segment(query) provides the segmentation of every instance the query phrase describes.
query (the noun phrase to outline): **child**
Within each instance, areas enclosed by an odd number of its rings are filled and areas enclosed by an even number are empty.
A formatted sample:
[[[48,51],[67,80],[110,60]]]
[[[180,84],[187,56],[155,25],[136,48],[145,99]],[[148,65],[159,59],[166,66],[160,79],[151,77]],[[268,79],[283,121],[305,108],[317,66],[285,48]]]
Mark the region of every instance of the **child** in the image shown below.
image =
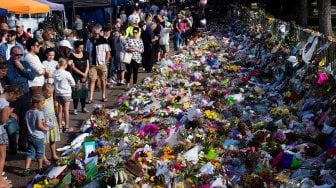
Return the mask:
[[[27,150],[27,157],[25,163],[25,169],[23,173],[24,177],[32,174],[33,172],[30,168],[32,159],[36,158],[38,162],[38,168],[37,172],[38,174],[42,174],[43,172],[42,168],[44,155],[44,146],[45,132],[49,130],[49,128],[45,123],[44,119],[44,115],[42,111],[45,99],[41,94],[35,94],[32,98],[32,108],[28,111],[26,112],[25,116],[25,120],[28,130],[27,142],[28,146]]]
[[[3,171],[5,162],[6,154],[6,146],[8,143],[8,136],[4,126],[7,122],[10,116],[16,118],[16,116],[13,112],[13,108],[9,107],[9,102],[17,100],[17,98],[21,96],[22,95],[22,91],[20,87],[21,86],[12,85],[10,86],[5,87],[4,92],[4,93],[0,95],[0,147],[0,188],[4,188],[11,187],[11,181],[7,180],[3,177]]]
[[[50,74],[47,75],[46,83],[53,84],[54,82],[53,75],[56,70],[58,63],[55,59],[54,61],[55,55],[55,49],[53,48],[47,48],[45,51],[45,55],[47,59],[42,62],[42,63],[46,68]],[[54,97],[55,112],[57,113],[57,106],[58,106],[57,102]],[[54,94],[53,96],[55,96]]]
[[[53,97],[54,91],[54,86],[51,84],[46,83],[42,88],[42,93],[46,100],[43,108],[44,118],[45,116],[45,121],[49,128],[49,131],[46,132],[45,139],[45,143],[50,143],[50,147],[52,160],[58,160],[58,157],[56,151],[56,146],[55,142],[60,140],[60,136],[59,132],[57,119],[55,114],[54,101]],[[50,165],[50,163],[46,156],[44,154],[44,161],[43,159],[44,164],[49,165]]]
[[[57,113],[58,121],[60,128],[63,132],[71,132],[74,130],[71,128],[69,128],[69,111],[70,103],[72,99],[71,94],[72,96],[72,88],[70,88],[75,86],[75,82],[72,76],[69,72],[65,70],[67,67],[68,63],[66,59],[62,58],[60,58],[57,66],[57,70],[54,73],[55,91],[56,95],[56,99],[58,103]],[[64,113],[65,123],[65,127],[63,127],[62,122],[63,113]]]
[[[58,62],[54,60],[55,56],[55,49],[53,48],[48,48],[45,50],[45,54],[47,59],[42,62],[42,63],[51,74],[51,75],[47,75],[48,77],[49,78],[45,81],[48,83],[53,83],[53,79],[52,75],[54,72],[56,69],[56,65],[57,67]]]

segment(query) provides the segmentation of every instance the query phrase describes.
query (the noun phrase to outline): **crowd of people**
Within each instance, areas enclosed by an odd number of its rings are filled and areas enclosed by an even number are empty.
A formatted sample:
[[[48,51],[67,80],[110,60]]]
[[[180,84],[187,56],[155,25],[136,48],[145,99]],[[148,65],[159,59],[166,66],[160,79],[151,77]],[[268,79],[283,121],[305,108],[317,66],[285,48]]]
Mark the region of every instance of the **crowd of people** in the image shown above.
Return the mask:
[[[0,188],[11,186],[11,181],[6,178],[3,171],[6,155],[6,148],[8,144],[9,154],[15,155],[19,151],[26,152],[27,156],[23,175],[31,175],[34,171],[30,168],[32,159],[37,159],[38,163],[37,173],[43,173],[43,164],[50,165],[45,153],[45,144],[49,143],[50,147],[52,160],[57,160],[56,143],[60,138],[60,132],[71,132],[75,130],[69,124],[70,110],[74,115],[78,114],[78,103],[81,103],[81,112],[89,113],[85,105],[93,102],[95,89],[100,88],[102,102],[108,101],[106,88],[114,84],[120,86],[124,85],[128,88],[137,84],[139,68],[141,67],[148,73],[152,72],[154,64],[167,57],[170,47],[170,34],[173,33],[174,49],[177,53],[184,44],[188,44],[195,34],[199,17],[193,7],[186,7],[182,10],[177,7],[158,6],[154,5],[146,13],[137,7],[130,15],[126,15],[125,11],[121,11],[120,16],[112,23],[107,23],[103,26],[98,24],[92,25],[87,22],[83,22],[78,14],[73,25],[73,29],[64,29],[64,36],[59,41],[52,29],[41,26],[33,33],[26,31],[21,21],[15,21],[15,27],[9,27],[7,23],[1,23],[0,28],[0,149]],[[126,63],[120,56],[120,52],[129,52],[132,57],[130,62]],[[73,109],[69,110],[72,101]]]

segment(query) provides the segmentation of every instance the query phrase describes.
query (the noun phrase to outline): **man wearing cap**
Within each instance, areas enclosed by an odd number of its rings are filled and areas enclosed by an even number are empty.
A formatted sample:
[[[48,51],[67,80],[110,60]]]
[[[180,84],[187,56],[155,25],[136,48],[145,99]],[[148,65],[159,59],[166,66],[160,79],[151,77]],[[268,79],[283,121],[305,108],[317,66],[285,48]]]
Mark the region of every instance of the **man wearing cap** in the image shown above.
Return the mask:
[[[5,60],[9,60],[10,58],[10,52],[12,47],[17,46],[24,52],[24,48],[20,43],[16,41],[16,31],[12,30],[8,31],[6,41],[6,42],[0,45],[0,57],[4,58]]]
[[[86,46],[86,50],[89,54],[89,58],[90,68],[89,72],[90,84],[90,92],[89,99],[88,103],[92,103],[95,86],[97,79],[99,78],[101,82],[102,96],[102,101],[105,102],[107,101],[106,94],[106,83],[108,70],[107,67],[110,57],[110,53],[111,49],[107,41],[104,37],[100,35],[101,28],[98,24],[92,28],[93,36],[88,40],[87,41]]]
[[[20,43],[24,46],[26,42],[30,37],[30,35],[25,32],[24,29],[23,23],[19,21],[17,21],[16,24],[16,41]]]

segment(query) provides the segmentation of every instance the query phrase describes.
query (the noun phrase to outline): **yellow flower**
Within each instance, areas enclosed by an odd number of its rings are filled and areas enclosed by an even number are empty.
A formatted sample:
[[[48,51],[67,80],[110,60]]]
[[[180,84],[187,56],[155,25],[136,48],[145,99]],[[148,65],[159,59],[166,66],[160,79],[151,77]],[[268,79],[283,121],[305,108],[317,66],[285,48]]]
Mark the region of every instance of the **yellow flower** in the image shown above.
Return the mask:
[[[147,154],[146,152],[147,158],[152,158],[153,157],[151,152],[147,152]]]
[[[183,105],[184,110],[185,109],[189,109],[190,107],[190,102],[185,102]]]

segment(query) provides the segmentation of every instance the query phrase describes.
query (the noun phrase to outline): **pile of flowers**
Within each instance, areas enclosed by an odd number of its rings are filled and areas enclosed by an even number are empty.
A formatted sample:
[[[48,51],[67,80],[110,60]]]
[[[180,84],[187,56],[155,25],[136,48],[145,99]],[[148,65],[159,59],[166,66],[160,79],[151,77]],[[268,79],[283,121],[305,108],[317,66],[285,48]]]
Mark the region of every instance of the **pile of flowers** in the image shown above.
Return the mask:
[[[117,97],[115,108],[109,109],[98,106],[90,119],[83,123],[81,142],[75,142],[66,150],[61,164],[69,166],[57,177],[61,180],[59,185],[79,186],[94,182],[101,186],[158,187],[214,187],[222,187],[239,185],[243,187],[270,187],[324,184],[328,186],[334,183],[332,172],[336,165],[336,151],[335,140],[332,135],[334,128],[330,125],[334,106],[324,106],[331,108],[318,120],[326,124],[316,122],[316,116],[324,104],[320,103],[317,93],[299,93],[305,90],[297,87],[298,75],[280,81],[279,77],[271,78],[266,69],[271,68],[281,72],[283,65],[260,65],[251,53],[252,49],[259,41],[253,41],[253,35],[249,39],[240,35],[234,36],[228,34],[224,37],[214,37],[210,35],[200,39],[193,47],[193,53],[184,48],[185,53],[173,56],[168,60],[163,60],[152,77],[146,78],[143,84]],[[95,149],[88,153],[85,146],[92,142]],[[314,85],[307,81],[303,86],[314,90]],[[239,42],[245,42],[246,46],[239,47]],[[255,32],[255,28],[251,25],[251,32]],[[69,176],[70,181],[64,181]],[[226,42],[220,40],[224,38]]]

